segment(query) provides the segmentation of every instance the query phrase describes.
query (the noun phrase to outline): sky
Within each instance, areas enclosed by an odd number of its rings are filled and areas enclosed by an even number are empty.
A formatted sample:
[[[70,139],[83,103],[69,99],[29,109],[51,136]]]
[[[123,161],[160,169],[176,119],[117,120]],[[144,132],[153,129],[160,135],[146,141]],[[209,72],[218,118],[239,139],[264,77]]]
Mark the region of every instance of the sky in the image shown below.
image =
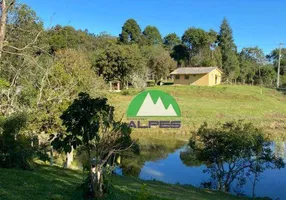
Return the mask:
[[[57,24],[64,25],[70,25],[78,29],[87,29],[92,33],[98,34],[104,32],[116,36],[120,34],[122,26],[127,19],[132,18],[136,20],[140,26],[142,30],[148,25],[156,26],[164,37],[168,33],[176,32],[181,38],[185,30],[191,27],[201,28],[205,30],[213,29],[218,32],[222,20],[225,16],[231,25],[235,42],[239,50],[245,47],[258,46],[263,49],[266,55],[273,49],[278,47],[280,42],[286,44],[286,0],[188,0],[19,0],[19,2],[29,5],[37,14],[44,23],[46,28],[54,26]]]

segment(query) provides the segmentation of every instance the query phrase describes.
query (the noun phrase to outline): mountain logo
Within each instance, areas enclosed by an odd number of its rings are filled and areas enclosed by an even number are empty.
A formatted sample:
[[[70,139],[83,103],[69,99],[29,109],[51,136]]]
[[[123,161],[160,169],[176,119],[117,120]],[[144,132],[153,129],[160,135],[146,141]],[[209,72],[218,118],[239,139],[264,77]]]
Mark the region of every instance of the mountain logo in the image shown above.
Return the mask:
[[[180,109],[176,101],[173,97],[166,93],[162,91],[158,90],[147,90],[137,95],[132,101],[129,106],[127,113],[127,117],[180,117],[181,115]]]

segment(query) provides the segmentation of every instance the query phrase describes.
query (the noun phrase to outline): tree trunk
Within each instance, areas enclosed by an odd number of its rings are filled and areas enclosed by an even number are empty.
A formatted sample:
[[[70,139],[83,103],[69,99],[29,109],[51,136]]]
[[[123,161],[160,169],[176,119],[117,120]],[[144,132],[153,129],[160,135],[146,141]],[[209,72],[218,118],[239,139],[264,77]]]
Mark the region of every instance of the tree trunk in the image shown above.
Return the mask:
[[[255,177],[252,188],[252,199],[254,200],[255,198],[255,192],[256,182],[255,178],[256,180],[256,174]]]
[[[222,192],[228,192],[226,193],[230,192],[230,184],[228,183],[227,182],[224,186],[224,191]]]
[[[102,166],[99,164],[95,166],[94,175],[93,183],[94,187],[95,197],[101,197],[103,194],[103,175]]]
[[[53,152],[53,148],[51,145],[50,152],[50,166],[53,166],[54,162]]]
[[[66,154],[66,161],[64,167],[66,168],[70,168],[71,164],[73,160],[73,150],[74,152],[73,148],[73,146],[71,152]]]
[[[14,1],[11,2],[10,5],[7,6],[7,2],[6,1],[8,0],[2,0],[1,7],[2,16],[1,14],[0,34],[0,60],[2,56],[2,53],[4,45],[6,30],[7,17],[8,9],[12,4]]]

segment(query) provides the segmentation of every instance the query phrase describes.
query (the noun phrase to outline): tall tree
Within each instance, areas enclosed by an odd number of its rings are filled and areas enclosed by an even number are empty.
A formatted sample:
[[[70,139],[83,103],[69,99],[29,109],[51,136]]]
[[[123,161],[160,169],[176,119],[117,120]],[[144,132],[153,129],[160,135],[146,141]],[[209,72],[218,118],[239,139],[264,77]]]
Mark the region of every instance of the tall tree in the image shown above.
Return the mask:
[[[189,64],[193,66],[219,66],[220,64],[219,60],[217,58],[216,54],[220,53],[219,49],[217,47],[216,42],[217,38],[217,34],[215,31],[211,30],[209,32],[202,30],[204,29],[196,28],[188,28],[190,29],[186,30],[182,38],[183,43],[189,48],[190,59],[189,60]]]
[[[6,32],[6,27],[8,14],[10,9],[13,5],[15,2],[15,0],[2,0],[1,3],[1,11],[0,32],[0,58],[2,57],[2,53],[4,45],[5,38]]]
[[[193,53],[198,53],[202,54],[202,50],[209,45],[209,34],[205,31],[203,29],[197,28],[189,28],[189,29],[185,31],[184,35],[182,37],[182,41],[191,49]]]
[[[141,29],[140,27],[134,19],[128,19],[124,24],[122,28],[122,32],[119,36],[120,41],[126,44],[131,42],[132,43],[136,42],[135,43],[139,42],[141,35]]]
[[[2,51],[2,57],[0,61],[0,79],[9,82],[8,87],[4,88],[0,102],[4,106],[0,106],[0,110],[4,115],[8,115],[14,112],[22,110],[27,105],[26,103],[33,99],[26,96],[25,103],[19,104],[26,91],[30,96],[32,88],[37,87],[38,81],[44,72],[44,68],[42,64],[43,58],[48,56],[44,53],[46,44],[44,44],[41,33],[43,32],[43,25],[33,10],[24,4],[16,4],[9,13],[9,22],[6,26],[7,32],[5,36],[5,44]]]
[[[222,23],[220,27],[220,30],[218,38],[218,44],[221,49],[222,57],[222,67],[226,76],[227,80],[230,79],[235,79],[238,77],[239,73],[239,62],[236,53],[236,46],[234,43],[233,35],[232,34],[232,30],[226,18],[224,18]]]
[[[162,37],[158,29],[154,26],[148,26],[144,29],[143,34],[144,38],[146,42],[146,44],[151,45],[155,45],[162,44]]]
[[[175,46],[181,43],[181,41],[179,37],[178,37],[176,33],[171,33],[167,35],[166,35],[163,40],[163,43],[165,47],[169,50],[172,50],[174,46]]]

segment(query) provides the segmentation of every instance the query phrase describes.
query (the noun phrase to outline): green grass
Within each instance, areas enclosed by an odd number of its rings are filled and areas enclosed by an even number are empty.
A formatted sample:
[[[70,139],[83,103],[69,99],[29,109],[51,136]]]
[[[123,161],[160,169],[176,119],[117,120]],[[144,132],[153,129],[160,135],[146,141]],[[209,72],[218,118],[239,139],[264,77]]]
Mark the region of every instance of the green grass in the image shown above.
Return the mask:
[[[253,122],[256,126],[264,129],[272,137],[282,137],[281,134],[283,134],[286,127],[286,95],[273,89],[266,88],[262,88],[255,86],[225,85],[210,87],[186,86],[157,86],[149,89],[156,89],[164,91],[172,95],[177,101],[180,107],[182,115],[180,118],[184,127],[178,132],[181,134],[189,134],[190,130],[195,131],[203,122],[207,122],[212,125],[220,121],[238,120],[242,119],[248,122]],[[122,117],[127,110],[129,104],[134,96],[141,91],[137,90],[131,89],[128,94],[109,94],[110,103],[115,106],[117,115],[118,117]],[[134,130],[134,134],[138,133],[140,130]],[[157,132],[162,132],[166,131],[159,130]],[[148,130],[143,130],[144,132],[148,132]],[[122,118],[127,121],[126,117]],[[154,129],[150,131],[154,133]],[[167,130],[171,132],[175,130]]]
[[[0,169],[0,199],[7,200],[81,200],[81,191],[77,189],[82,182],[82,172],[73,170],[67,170],[56,167],[40,166],[33,171],[25,171],[14,169]],[[245,199],[226,194],[195,188],[191,186],[170,185],[156,181],[143,181],[136,178],[115,176],[112,179],[114,187],[112,197],[107,199],[116,199],[129,200],[138,199],[142,193],[141,190],[143,184],[146,184],[145,196],[149,199],[166,199],[191,200],[205,200],[209,199],[216,200],[228,200]]]

